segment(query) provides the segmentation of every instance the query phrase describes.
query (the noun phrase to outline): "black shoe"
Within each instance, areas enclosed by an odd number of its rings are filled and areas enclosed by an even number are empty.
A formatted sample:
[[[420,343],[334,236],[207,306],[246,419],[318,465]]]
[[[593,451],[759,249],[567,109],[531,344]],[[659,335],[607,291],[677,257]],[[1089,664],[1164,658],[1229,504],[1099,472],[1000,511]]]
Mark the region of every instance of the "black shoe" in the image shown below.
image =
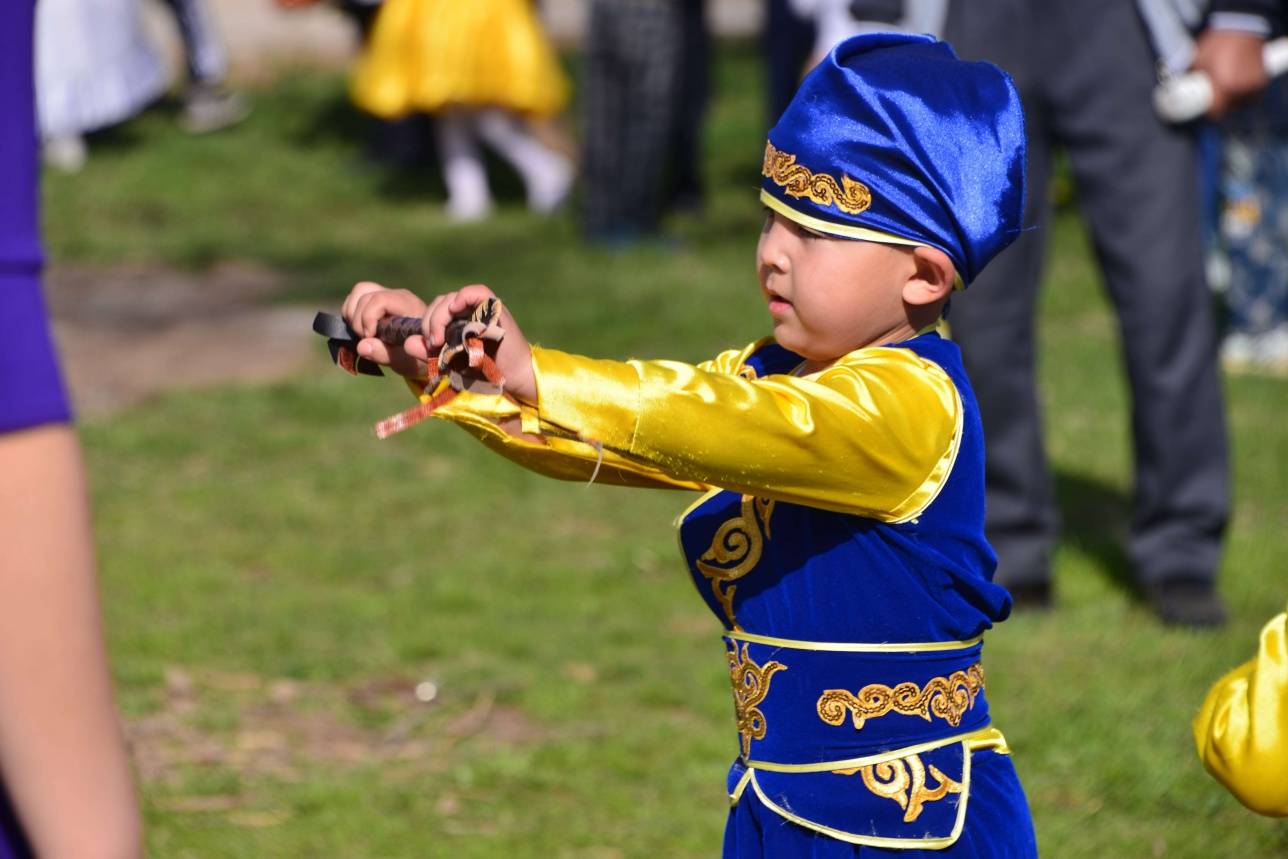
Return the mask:
[[[1025,582],[1017,583],[1007,586],[1013,601],[1013,612],[1022,612],[1045,611],[1050,610],[1054,604],[1051,584],[1047,580],[1038,582]]]
[[[1190,578],[1168,578],[1147,586],[1146,595],[1153,611],[1164,624],[1169,626],[1199,628],[1216,628],[1224,625],[1227,619],[1226,610],[1213,582]]]

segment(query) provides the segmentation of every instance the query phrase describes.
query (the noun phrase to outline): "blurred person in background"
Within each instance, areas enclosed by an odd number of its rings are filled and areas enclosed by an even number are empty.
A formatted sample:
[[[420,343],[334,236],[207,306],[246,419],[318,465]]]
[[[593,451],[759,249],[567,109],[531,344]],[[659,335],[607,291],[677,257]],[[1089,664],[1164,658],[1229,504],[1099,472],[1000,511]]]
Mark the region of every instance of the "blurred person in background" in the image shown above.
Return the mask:
[[[566,107],[569,88],[557,56],[543,30],[530,0],[387,0],[381,6],[350,86],[355,103],[370,114],[390,120],[420,112],[433,115],[434,134],[448,192],[447,214],[456,221],[475,221],[486,217],[494,207],[479,143],[483,140],[515,168],[525,184],[529,208],[547,214],[561,206],[572,187],[573,169],[569,159],[534,135],[530,120],[556,116]]]
[[[170,84],[165,64],[145,33],[138,0],[41,0],[36,7],[36,85],[39,125],[46,163],[71,173],[83,167],[87,157],[86,133],[128,120],[160,97]]]
[[[612,246],[626,246],[657,233],[668,197],[666,179],[685,87],[685,41],[687,0],[591,0],[582,85],[584,107],[582,153],[584,189],[582,230],[588,240]]]
[[[226,89],[227,59],[223,46],[215,29],[205,0],[162,0],[174,17],[182,41],[187,75],[187,84],[180,124],[189,133],[208,133],[237,124],[249,114],[249,106],[241,95]]]
[[[1051,554],[1060,523],[1044,448],[1035,375],[1035,312],[1050,217],[1048,189],[1054,147],[1066,151],[1097,260],[1119,320],[1132,399],[1131,425],[1135,460],[1134,496],[1127,549],[1129,560],[1156,615],[1167,624],[1209,626],[1223,624],[1226,613],[1215,588],[1229,506],[1229,481],[1223,401],[1217,369],[1215,332],[1204,269],[1194,136],[1188,130],[1167,127],[1154,116],[1150,98],[1156,82],[1156,58],[1137,7],[1119,0],[1085,0],[1056,4],[1034,0],[961,0],[951,3],[945,33],[964,58],[997,62],[1013,76],[1025,102],[1029,141],[1028,225],[1036,225],[988,267],[969,296],[955,304],[950,323],[976,384],[987,434],[989,540],[999,553],[998,581],[1010,587],[1019,609],[1051,605]]]
[[[9,337],[0,367],[0,601],[0,859],[27,859],[32,856],[89,859],[132,859],[143,854],[140,822],[124,745],[114,707],[96,591],[96,574],[84,472],[52,344],[41,291],[40,272],[42,263],[37,214],[37,156],[33,80],[33,0],[8,0],[0,5],[0,172],[5,181],[0,199],[0,307]]]
[[[703,207],[704,191],[701,163],[702,132],[711,89],[710,61],[711,41],[706,22],[706,0],[682,0],[681,41],[679,79],[684,83],[675,88],[676,102],[669,149],[669,164],[667,170],[667,194],[663,209],[699,213]]]
[[[1206,73],[1213,82],[1212,118],[1220,123],[1222,150],[1220,187],[1219,249],[1225,256],[1227,331],[1221,350],[1222,363],[1230,370],[1288,374],[1288,79],[1269,80],[1261,53],[1267,38],[1283,35],[1288,26],[1288,4],[1279,0],[1216,0],[1207,27],[1198,42],[1193,67]]]
[[[768,78],[768,125],[775,124],[790,102],[798,87],[815,42],[816,30],[813,19],[797,14],[792,7],[792,0],[768,0],[765,12],[765,23],[762,39]]]
[[[938,34],[942,32],[948,0],[789,0],[790,7],[801,17],[812,20],[817,31],[809,68],[828,55],[832,47],[841,41],[861,33],[888,30]]]

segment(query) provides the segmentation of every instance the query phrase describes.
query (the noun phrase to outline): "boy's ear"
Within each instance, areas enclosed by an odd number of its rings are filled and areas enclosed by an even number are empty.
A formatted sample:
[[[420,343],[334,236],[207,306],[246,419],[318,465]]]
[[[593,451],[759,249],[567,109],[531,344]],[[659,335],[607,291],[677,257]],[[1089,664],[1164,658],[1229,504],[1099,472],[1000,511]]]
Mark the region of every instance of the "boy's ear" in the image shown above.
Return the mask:
[[[948,255],[939,249],[927,246],[917,246],[911,250],[915,268],[914,273],[905,283],[902,296],[905,303],[915,306],[933,305],[943,301],[951,295],[954,285],[956,274],[955,267]]]

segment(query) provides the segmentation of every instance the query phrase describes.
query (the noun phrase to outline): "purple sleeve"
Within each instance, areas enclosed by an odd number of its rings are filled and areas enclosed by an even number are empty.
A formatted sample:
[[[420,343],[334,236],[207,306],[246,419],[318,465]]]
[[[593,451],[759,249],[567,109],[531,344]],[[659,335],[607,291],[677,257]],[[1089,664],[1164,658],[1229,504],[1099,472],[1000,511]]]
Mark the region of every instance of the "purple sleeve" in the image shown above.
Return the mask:
[[[0,433],[46,423],[69,421],[70,412],[49,330],[40,277],[43,260],[38,227],[37,191],[38,171],[35,123],[33,68],[34,0],[0,0],[0,319],[8,336],[0,352]]]

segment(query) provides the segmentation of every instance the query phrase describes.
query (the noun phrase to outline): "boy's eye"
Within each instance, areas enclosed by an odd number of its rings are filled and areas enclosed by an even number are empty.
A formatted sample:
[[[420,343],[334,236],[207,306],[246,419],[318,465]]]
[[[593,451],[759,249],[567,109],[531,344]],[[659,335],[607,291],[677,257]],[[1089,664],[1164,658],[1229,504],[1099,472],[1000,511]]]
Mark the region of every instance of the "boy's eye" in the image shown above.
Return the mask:
[[[762,226],[762,234],[768,232],[772,226],[774,221],[774,211],[767,206],[761,206],[764,213],[764,222]]]

